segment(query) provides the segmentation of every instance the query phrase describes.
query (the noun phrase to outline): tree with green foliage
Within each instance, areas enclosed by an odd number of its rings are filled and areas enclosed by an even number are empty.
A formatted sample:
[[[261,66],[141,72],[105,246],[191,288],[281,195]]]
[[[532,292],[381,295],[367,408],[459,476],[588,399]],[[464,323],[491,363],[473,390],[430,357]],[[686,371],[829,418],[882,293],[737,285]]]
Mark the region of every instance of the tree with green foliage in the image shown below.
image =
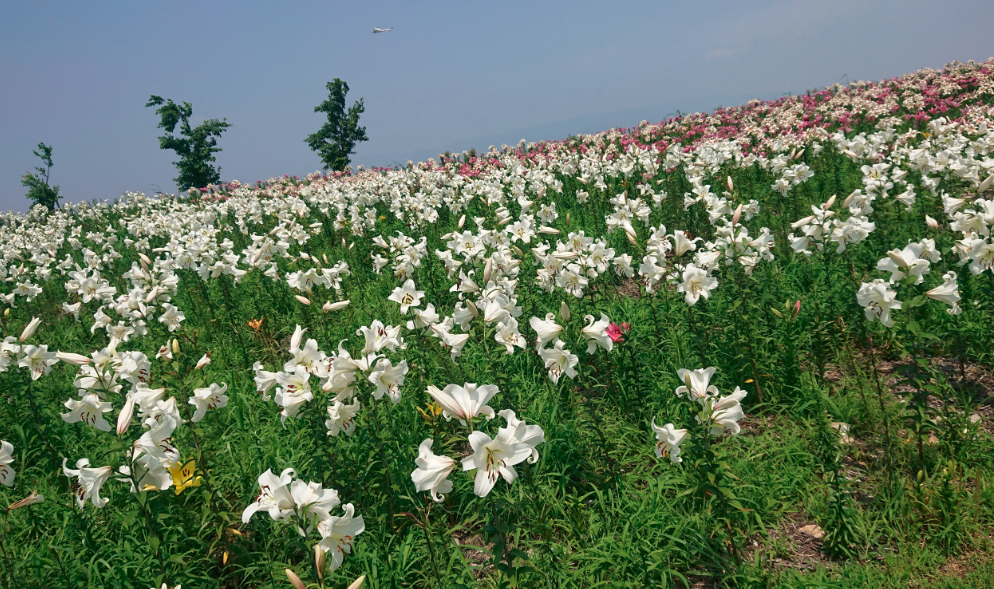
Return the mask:
[[[39,151],[32,152],[42,160],[44,167],[35,167],[38,174],[26,173],[22,179],[22,185],[29,189],[26,197],[36,205],[40,204],[51,210],[57,206],[60,197],[59,192],[59,186],[49,186],[50,170],[53,165],[52,156],[52,147],[39,142],[38,147]]]
[[[327,121],[319,131],[308,136],[305,140],[313,151],[318,153],[326,169],[338,171],[344,170],[350,163],[350,155],[355,154],[355,145],[359,142],[368,141],[365,128],[358,125],[359,117],[364,111],[363,98],[356,101],[346,112],[345,99],[350,87],[345,81],[337,78],[326,84],[330,97],[314,108],[314,112],[323,112],[327,114]]]
[[[192,115],[192,105],[184,101],[181,105],[174,103],[171,99],[165,100],[161,96],[152,95],[145,107],[160,106],[155,111],[161,118],[158,128],[164,128],[168,134],[159,137],[160,148],[174,150],[180,158],[178,162],[173,162],[179,171],[179,176],[173,179],[181,191],[193,188],[200,188],[220,182],[220,167],[216,167],[211,163],[217,161],[213,154],[222,151],[217,145],[217,139],[230,125],[225,120],[208,119],[196,127],[191,127],[189,119]],[[176,125],[180,126],[179,136],[173,135]]]

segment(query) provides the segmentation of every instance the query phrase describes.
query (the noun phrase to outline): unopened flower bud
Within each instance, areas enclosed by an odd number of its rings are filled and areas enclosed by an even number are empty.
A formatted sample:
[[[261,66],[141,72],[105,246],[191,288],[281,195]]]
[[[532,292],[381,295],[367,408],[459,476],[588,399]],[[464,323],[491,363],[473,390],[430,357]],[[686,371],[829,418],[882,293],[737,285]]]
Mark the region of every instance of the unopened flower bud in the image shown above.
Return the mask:
[[[208,352],[199,360],[194,369],[201,369],[205,367],[211,363],[210,353]]]
[[[743,204],[739,204],[735,210],[733,214],[731,222],[733,226],[738,223],[741,216],[742,211],[743,207]]]
[[[492,258],[488,258],[485,265],[483,276],[484,284],[489,283],[492,277],[493,271],[493,263]]]
[[[360,589],[363,584],[366,577],[362,575],[353,582],[347,589]]]
[[[293,571],[289,569],[285,569],[285,572],[292,585],[297,589],[305,589],[305,585],[297,575]]]
[[[628,240],[632,245],[637,246],[638,246],[638,243],[636,235],[634,233],[626,231],[626,235]]]
[[[32,318],[32,319],[22,332],[19,338],[19,342],[23,342],[29,338],[34,334],[41,322],[40,318]]]
[[[7,511],[11,511],[35,504],[40,503],[44,501],[44,495],[38,494],[37,490],[34,490],[30,495],[8,506]]]
[[[310,305],[311,301],[305,297],[304,297],[300,295],[295,295],[296,300],[297,300],[301,303],[306,305]]]
[[[795,319],[798,315],[801,308],[801,300],[797,300],[794,306],[793,312],[792,315],[792,319]]]
[[[557,229],[543,225],[539,227],[538,232],[539,233],[551,235],[557,235],[561,232]]]
[[[119,435],[123,435],[130,426],[133,414],[135,403],[135,399],[129,394],[118,418],[116,426],[116,433]]]
[[[856,192],[857,191],[853,191],[844,201],[842,204],[843,209],[844,208],[848,208],[855,196]]]
[[[514,251],[515,255],[519,257],[524,257],[524,255],[522,251],[518,246],[514,245],[515,246],[511,246],[512,251]],[[9,314],[9,309],[7,311]]]
[[[474,318],[478,316],[479,312],[478,309],[472,301],[468,300],[467,301],[467,308],[471,313]]]
[[[979,186],[978,192],[982,192],[986,190],[991,187],[992,183],[994,183],[994,174],[990,174]]]
[[[178,354],[180,351],[180,346],[178,341],[175,337],[172,341],[171,346],[173,354]]]
[[[315,566],[318,578],[323,579],[324,572],[326,568],[326,554],[319,544],[315,544],[314,548],[315,550]]]
[[[570,226],[571,222],[571,217],[570,213],[567,213],[566,218],[567,227],[568,226]]]
[[[564,322],[568,322],[571,317],[571,312],[567,304],[566,304],[564,300],[561,304],[559,312],[560,312],[560,315]]]
[[[322,311],[325,313],[342,309],[346,307],[350,304],[350,300],[347,300],[334,303],[328,302],[322,307]]]
[[[933,228],[937,228],[939,224],[937,220],[926,214],[925,219],[926,223],[928,227]]]
[[[823,206],[823,210],[827,210],[831,209],[831,208],[834,203],[836,199],[836,195],[833,194],[830,198]]]
[[[733,181],[732,178],[729,175],[727,178],[727,184],[729,192],[734,191]]]
[[[56,358],[61,361],[76,366],[80,366],[88,364],[91,362],[91,358],[75,353],[65,353],[60,351],[56,353]]]
[[[459,219],[457,225],[457,226],[460,230],[463,226],[465,222],[466,216],[464,213]]]
[[[322,254],[322,258],[326,266],[330,266],[330,264],[326,255],[327,254]]]

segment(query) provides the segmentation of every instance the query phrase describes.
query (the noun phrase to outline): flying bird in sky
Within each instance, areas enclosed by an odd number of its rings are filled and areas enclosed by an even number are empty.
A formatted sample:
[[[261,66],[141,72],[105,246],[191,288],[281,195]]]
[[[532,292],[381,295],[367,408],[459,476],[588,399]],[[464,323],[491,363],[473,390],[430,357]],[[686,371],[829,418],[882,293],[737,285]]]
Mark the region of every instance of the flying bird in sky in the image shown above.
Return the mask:
[[[374,34],[386,32],[389,32],[393,30],[393,26],[389,28],[374,28],[373,31]]]

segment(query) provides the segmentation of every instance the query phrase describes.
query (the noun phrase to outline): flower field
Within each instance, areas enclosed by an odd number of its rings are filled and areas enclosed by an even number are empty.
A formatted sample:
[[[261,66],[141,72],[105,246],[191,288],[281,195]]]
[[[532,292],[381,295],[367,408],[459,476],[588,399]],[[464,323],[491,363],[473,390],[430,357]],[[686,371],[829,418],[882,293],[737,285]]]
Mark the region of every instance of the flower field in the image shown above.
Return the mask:
[[[115,201],[0,217],[0,509],[0,576],[3,588],[112,588],[411,587],[988,587],[994,572],[994,121],[994,58],[877,82],[865,82],[569,139],[451,155],[405,167],[226,184],[172,198],[129,193]]]

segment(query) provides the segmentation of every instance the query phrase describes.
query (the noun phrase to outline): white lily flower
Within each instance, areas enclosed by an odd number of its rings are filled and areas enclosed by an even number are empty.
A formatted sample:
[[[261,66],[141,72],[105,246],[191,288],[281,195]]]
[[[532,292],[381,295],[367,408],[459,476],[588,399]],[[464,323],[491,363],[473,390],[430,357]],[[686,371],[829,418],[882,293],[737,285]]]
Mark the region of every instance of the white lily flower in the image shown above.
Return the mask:
[[[299,479],[293,481],[290,486],[290,494],[295,504],[295,512],[299,522],[305,522],[309,525],[305,528],[298,524],[298,531],[300,535],[306,537],[317,523],[331,517],[330,511],[340,504],[337,490],[331,489],[324,489],[320,483],[314,482],[307,483]]]
[[[241,518],[243,523],[247,524],[254,513],[260,510],[266,510],[274,520],[284,519],[294,515],[296,508],[296,503],[288,488],[293,480],[295,472],[293,468],[286,468],[277,478],[269,468],[258,479],[260,492],[255,501],[244,510]]]
[[[405,376],[408,371],[408,365],[406,360],[402,360],[397,366],[393,366],[390,360],[385,358],[378,361],[375,368],[370,374],[368,378],[369,382],[375,384],[377,388],[372,394],[375,400],[379,400],[386,393],[394,404],[399,403],[401,396],[400,386],[404,384]]]
[[[563,332],[563,327],[555,323],[555,315],[552,313],[548,313],[544,321],[535,317],[530,318],[530,325],[537,335],[536,347],[541,348],[546,343],[555,339]]]
[[[48,351],[48,346],[44,344],[40,346],[28,345],[21,347],[22,358],[17,362],[20,367],[29,369],[32,380],[36,380],[42,376],[47,375],[51,373],[51,367],[58,362],[57,353]]]
[[[943,276],[944,282],[943,284],[926,292],[926,296],[933,299],[948,304],[951,308],[946,311],[952,315],[959,315],[962,311],[958,304],[960,297],[957,282],[957,276],[955,272],[950,271]]]
[[[341,516],[332,516],[320,522],[317,527],[322,539],[319,544],[320,548],[331,555],[330,570],[335,571],[343,562],[345,554],[350,553],[356,537],[365,530],[363,516],[354,516],[354,507],[351,503],[344,506],[345,513]]]
[[[441,390],[431,384],[427,388],[427,392],[443,409],[443,415],[447,420],[454,416],[464,425],[479,415],[485,416],[488,420],[494,417],[494,410],[486,404],[499,390],[496,385],[478,385],[474,383],[464,383],[464,385],[449,384]]]
[[[543,348],[539,350],[539,354],[542,358],[549,375],[550,380],[557,384],[560,377],[565,373],[570,379],[576,379],[576,373],[575,368],[579,361],[578,357],[567,349],[564,348],[564,343],[560,340],[556,340],[555,345],[550,348]]]
[[[677,285],[678,292],[684,292],[687,305],[693,305],[703,296],[706,300],[710,295],[710,291],[716,288],[718,284],[717,279],[709,275],[707,271],[698,267],[693,264],[689,264],[684,270],[682,275],[683,282]]]
[[[527,425],[524,420],[518,420],[513,410],[508,409],[504,409],[497,414],[504,418],[511,433],[511,438],[516,442],[525,446],[530,449],[531,455],[527,462],[534,464],[539,459],[539,454],[536,448],[539,444],[544,443],[544,431],[539,425]]]
[[[688,434],[688,429],[676,429],[672,423],[667,423],[662,427],[656,426],[653,419],[651,424],[652,428],[655,433],[657,441],[655,453],[657,458],[660,458],[668,456],[673,463],[678,463],[682,462],[680,446],[686,438]]]
[[[208,409],[214,409],[226,407],[228,397],[224,394],[227,390],[227,386],[224,382],[219,386],[214,382],[207,388],[194,389],[194,395],[190,397],[188,402],[196,407],[196,411],[190,420],[195,423],[200,421],[205,415]]]
[[[517,321],[512,317],[508,317],[507,322],[498,322],[494,338],[500,344],[505,346],[508,354],[512,354],[514,350],[514,346],[524,349],[527,344],[526,340],[519,331]]]
[[[894,323],[890,316],[891,309],[901,310],[902,302],[896,299],[897,292],[890,289],[888,283],[879,278],[870,283],[862,283],[857,295],[857,302],[864,307],[865,314],[868,319],[878,319],[887,327],[893,327]]]
[[[595,322],[593,315],[586,315],[587,326],[581,329],[581,333],[588,341],[587,355],[592,354],[598,346],[611,353],[613,347],[613,342],[607,334],[607,329],[610,323],[609,317],[602,313],[600,320]]]
[[[68,477],[77,479],[73,488],[77,504],[81,510],[85,506],[86,499],[90,499],[92,504],[97,508],[101,508],[107,503],[107,499],[100,497],[100,490],[102,486],[109,478],[113,471],[111,466],[95,468],[89,468],[89,459],[83,458],[77,461],[75,469],[69,469],[66,465],[67,459],[63,458],[63,473]]]
[[[710,379],[716,371],[716,367],[710,367],[693,370],[678,369],[678,376],[685,385],[677,388],[674,393],[681,397],[688,393],[697,401],[702,404],[704,403],[706,398],[710,396],[718,396],[719,392],[715,386],[709,384]]]
[[[344,432],[347,436],[351,436],[355,428],[355,418],[361,407],[359,399],[355,398],[351,404],[346,404],[339,400],[335,400],[334,404],[328,408],[329,419],[325,421],[325,426],[328,431],[328,435],[337,436],[339,432]]]
[[[418,467],[411,473],[411,479],[419,492],[429,491],[434,501],[441,502],[444,498],[444,494],[449,493],[453,487],[453,483],[446,479],[455,467],[457,461],[446,456],[440,456],[430,452],[434,441],[430,438],[423,441],[419,447],[419,456],[415,461]]]
[[[747,392],[737,387],[732,394],[727,396],[721,397],[715,402],[711,408],[711,423],[710,434],[716,437],[721,435],[726,432],[735,435],[739,433],[741,429],[737,422],[746,416],[739,402],[746,396]]]
[[[401,313],[406,314],[411,306],[419,306],[424,295],[424,291],[417,291],[413,279],[407,279],[403,285],[394,289],[388,299],[401,305]]]
[[[500,428],[496,437],[492,439],[485,433],[478,431],[472,432],[469,437],[469,443],[474,453],[463,459],[462,463],[464,471],[469,471],[477,469],[474,488],[474,493],[481,497],[487,496],[494,486],[499,477],[503,477],[509,484],[513,483],[517,476],[514,466],[528,458],[531,454],[531,448],[514,440],[514,431],[508,428]]]
[[[110,425],[104,418],[102,414],[112,410],[112,404],[109,402],[101,402],[99,397],[96,393],[91,393],[83,396],[81,400],[70,399],[63,404],[70,412],[61,415],[62,419],[67,423],[76,423],[81,421],[85,423],[93,426],[102,431],[110,431]]]
[[[13,462],[13,445],[6,441],[0,441],[0,484],[10,487],[13,487],[16,471],[8,465]]]

